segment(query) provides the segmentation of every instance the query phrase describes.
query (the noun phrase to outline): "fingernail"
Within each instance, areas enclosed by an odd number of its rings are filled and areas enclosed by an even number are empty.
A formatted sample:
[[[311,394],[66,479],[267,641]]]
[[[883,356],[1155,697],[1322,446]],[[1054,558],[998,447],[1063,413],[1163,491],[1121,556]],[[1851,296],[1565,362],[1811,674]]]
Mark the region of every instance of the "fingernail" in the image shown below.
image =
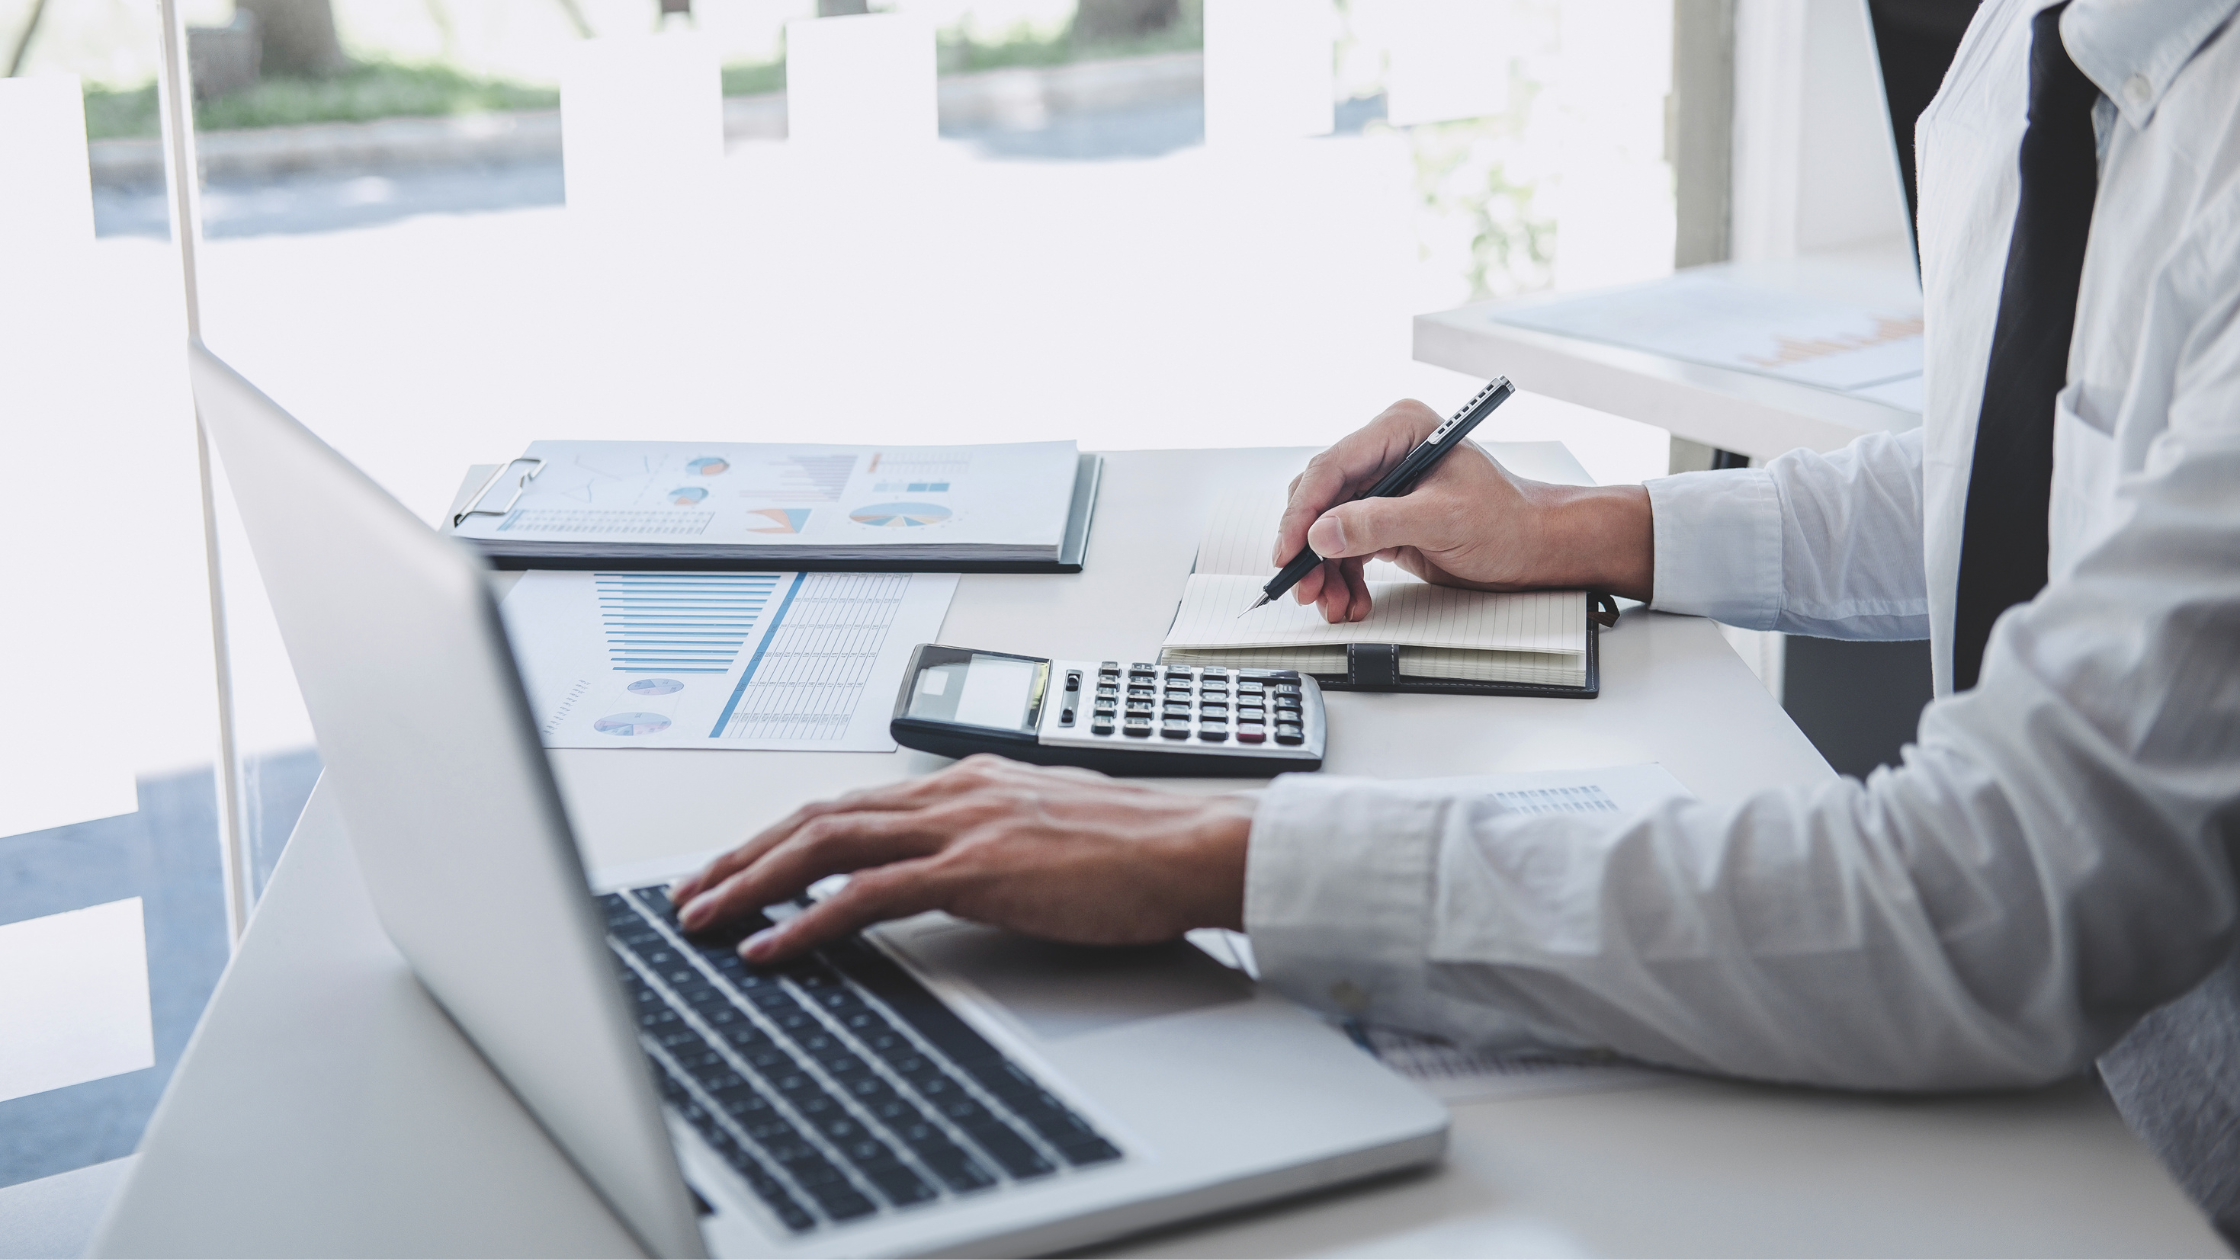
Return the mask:
[[[757,931],[744,940],[739,947],[740,955],[750,961],[760,961],[768,957],[775,949],[779,928],[774,926]]]
[[[699,927],[713,912],[714,907],[706,896],[690,899],[679,912],[679,922],[688,929]]]
[[[1323,555],[1343,555],[1346,550],[1345,536],[1342,522],[1334,516],[1325,516],[1317,521],[1310,532],[1311,536],[1319,534],[1321,541],[1317,542],[1310,536],[1310,544],[1314,550]]]

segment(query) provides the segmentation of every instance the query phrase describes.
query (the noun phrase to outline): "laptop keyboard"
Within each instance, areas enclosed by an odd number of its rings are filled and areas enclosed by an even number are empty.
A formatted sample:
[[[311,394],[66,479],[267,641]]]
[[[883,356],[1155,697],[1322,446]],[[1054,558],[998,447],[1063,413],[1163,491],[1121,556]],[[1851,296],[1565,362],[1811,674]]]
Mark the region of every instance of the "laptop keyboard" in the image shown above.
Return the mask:
[[[854,937],[776,969],[750,967],[735,954],[736,942],[768,920],[734,923],[722,939],[686,940],[662,885],[599,897],[638,1027],[665,1101],[733,1168],[787,1230],[800,1233],[1120,1160],[1117,1148],[878,949]]]

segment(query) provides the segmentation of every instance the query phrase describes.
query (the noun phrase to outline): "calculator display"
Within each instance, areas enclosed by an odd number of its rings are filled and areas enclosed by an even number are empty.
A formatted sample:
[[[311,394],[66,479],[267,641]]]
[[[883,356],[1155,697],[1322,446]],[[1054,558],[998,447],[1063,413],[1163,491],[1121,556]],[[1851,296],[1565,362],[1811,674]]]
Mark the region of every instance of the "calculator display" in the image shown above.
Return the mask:
[[[911,717],[973,726],[1032,732],[1036,727],[1041,696],[1048,677],[1048,662],[988,653],[971,653],[967,658],[927,664],[917,675],[908,712]]]

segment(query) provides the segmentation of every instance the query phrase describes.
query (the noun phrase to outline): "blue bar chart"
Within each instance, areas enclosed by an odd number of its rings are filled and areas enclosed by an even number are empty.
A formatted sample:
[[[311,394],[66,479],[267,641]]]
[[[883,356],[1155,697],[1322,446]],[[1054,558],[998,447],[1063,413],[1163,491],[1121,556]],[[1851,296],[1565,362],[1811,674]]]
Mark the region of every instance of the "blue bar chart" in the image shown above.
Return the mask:
[[[776,573],[599,573],[595,575],[598,606],[614,670],[627,673],[728,673],[768,611],[781,579]]]
[[[696,748],[774,751],[891,751],[895,746],[886,724],[912,647],[937,640],[957,576],[911,573],[575,571],[531,570],[507,591],[502,607],[540,732],[548,748]]]

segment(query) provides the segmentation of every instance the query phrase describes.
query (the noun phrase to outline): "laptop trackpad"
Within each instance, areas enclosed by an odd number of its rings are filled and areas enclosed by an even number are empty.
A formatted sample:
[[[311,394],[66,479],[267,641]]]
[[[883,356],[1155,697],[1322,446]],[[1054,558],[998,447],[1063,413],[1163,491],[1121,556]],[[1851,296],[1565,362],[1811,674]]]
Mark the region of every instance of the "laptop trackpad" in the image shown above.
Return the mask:
[[[992,928],[950,920],[888,932],[887,938],[931,969],[949,971],[984,991],[1042,1039],[1057,1040],[1145,1020],[1248,999],[1253,995],[1250,981],[1184,941],[1134,947],[1077,946],[1043,941]]]

